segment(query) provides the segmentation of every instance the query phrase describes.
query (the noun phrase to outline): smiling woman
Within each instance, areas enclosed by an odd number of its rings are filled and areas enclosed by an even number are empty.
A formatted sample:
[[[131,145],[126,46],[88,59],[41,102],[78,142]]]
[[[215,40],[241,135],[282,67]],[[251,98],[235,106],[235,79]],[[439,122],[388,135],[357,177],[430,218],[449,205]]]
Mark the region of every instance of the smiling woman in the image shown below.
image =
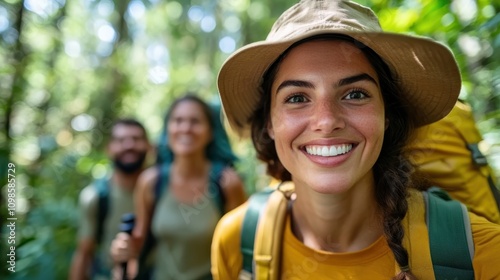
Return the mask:
[[[313,183],[317,191],[329,193],[328,188],[349,188],[368,174],[368,170],[373,166],[381,149],[385,126],[384,105],[378,84],[378,75],[362,52],[354,53],[357,47],[348,45],[344,41],[319,39],[300,44],[285,55],[282,61],[274,66],[277,71],[275,77],[269,77],[273,82],[270,90],[271,102],[270,118],[267,129],[270,137],[274,140],[278,156],[287,171],[294,175],[294,180]],[[341,47],[354,54],[349,57],[337,52],[330,51]],[[321,154],[314,155],[307,152],[308,149],[321,150]],[[329,71],[332,65],[338,66],[341,71]],[[343,147],[350,152],[338,154],[337,150],[342,151]],[[333,177],[339,184],[331,185]],[[335,150],[334,155],[329,155],[330,149]],[[360,175],[353,176],[353,171]]]
[[[464,213],[465,228],[471,228],[474,252],[466,256],[472,264],[468,270],[458,266],[442,269],[431,255],[430,233],[431,223],[426,222],[425,193],[415,191],[416,183],[411,181],[411,166],[405,154],[405,146],[414,128],[439,120],[449,112],[457,99],[460,88],[460,75],[453,56],[446,46],[425,38],[383,32],[375,15],[367,8],[349,1],[335,0],[328,1],[302,0],[280,16],[265,41],[253,43],[238,50],[224,63],[219,74],[218,83],[222,102],[230,124],[242,136],[249,130],[259,158],[266,163],[270,175],[294,187],[294,195],[284,194],[289,200],[284,206],[283,232],[262,232],[264,224],[257,226],[255,248],[251,245],[238,250],[240,244],[248,243],[246,217],[254,211],[267,213],[259,217],[279,222],[279,211],[274,212],[272,194],[266,207],[254,209],[256,204],[246,204],[227,214],[218,224],[212,246],[212,273],[216,279],[243,279],[254,272],[255,279],[468,279],[490,279],[500,277],[500,271],[493,263],[500,249],[500,227],[472,213]],[[252,264],[247,258],[260,242],[272,245],[272,253],[256,254]],[[435,210],[449,219],[437,230],[445,232],[463,224],[454,225],[444,212],[447,208]],[[460,242],[448,235],[453,247]]]

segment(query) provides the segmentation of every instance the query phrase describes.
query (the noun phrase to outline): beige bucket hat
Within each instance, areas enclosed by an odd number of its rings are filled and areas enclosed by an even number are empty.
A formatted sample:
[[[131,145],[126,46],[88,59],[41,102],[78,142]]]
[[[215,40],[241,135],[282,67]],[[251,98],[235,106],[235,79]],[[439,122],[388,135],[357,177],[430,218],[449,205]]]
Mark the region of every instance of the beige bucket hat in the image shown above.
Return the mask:
[[[279,56],[297,41],[319,34],[345,34],[364,44],[375,51],[388,65],[405,92],[406,105],[410,115],[418,126],[435,122],[449,113],[458,98],[461,86],[461,79],[458,67],[453,55],[447,47],[428,38],[383,32],[378,19],[371,9],[350,1],[334,0],[302,0],[283,13],[273,26],[266,40],[252,43],[241,48],[234,53],[225,61],[218,75],[218,86],[225,114],[231,127],[241,136],[248,136],[250,118],[260,97],[259,91],[264,73]]]

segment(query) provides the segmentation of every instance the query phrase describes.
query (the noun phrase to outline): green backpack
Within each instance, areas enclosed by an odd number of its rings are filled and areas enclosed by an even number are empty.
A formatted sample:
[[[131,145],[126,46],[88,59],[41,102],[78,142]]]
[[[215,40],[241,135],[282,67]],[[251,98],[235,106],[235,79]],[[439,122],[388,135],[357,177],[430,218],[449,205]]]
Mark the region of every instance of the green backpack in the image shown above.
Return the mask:
[[[110,190],[110,178],[105,177],[100,179],[95,180],[92,184],[96,191],[98,195],[98,205],[96,213],[96,226],[94,236],[97,248],[101,245],[104,233],[104,224],[109,211],[110,199],[109,200]],[[96,258],[93,258],[91,271],[92,275],[108,275],[111,273],[109,269],[105,268],[101,263],[100,257],[96,254]]]
[[[94,180],[93,185],[97,192],[98,196],[97,220],[96,227],[95,238],[97,245],[102,241],[104,228],[104,222],[108,213],[109,207],[110,180],[109,178],[103,178]]]
[[[472,265],[472,259],[474,255],[474,247],[469,218],[466,207],[459,202],[450,198],[447,193],[437,187],[433,187],[423,193],[426,206],[426,220],[428,228],[432,262],[436,279],[474,279],[474,273]],[[286,197],[286,202],[289,198],[289,192],[282,191],[278,189],[268,188],[249,197],[248,208],[244,218],[241,239],[241,252],[243,256],[243,269],[240,275],[241,279],[277,279],[279,275],[279,270],[281,243],[272,240],[281,240],[286,212],[285,200],[277,194],[281,194]],[[273,215],[281,217],[269,219],[274,222],[264,222],[270,226],[261,230],[273,237],[264,239],[256,237],[259,220],[265,218],[260,215]],[[261,211],[267,208],[268,202],[273,210]]]

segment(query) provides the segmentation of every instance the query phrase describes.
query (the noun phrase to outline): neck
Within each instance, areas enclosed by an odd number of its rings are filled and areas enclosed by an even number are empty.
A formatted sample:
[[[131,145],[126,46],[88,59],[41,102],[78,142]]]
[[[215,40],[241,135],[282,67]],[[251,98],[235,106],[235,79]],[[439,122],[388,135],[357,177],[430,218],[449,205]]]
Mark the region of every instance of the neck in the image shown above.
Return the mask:
[[[119,170],[115,169],[112,176],[112,179],[115,184],[120,187],[129,190],[133,190],[135,187],[138,178],[142,171],[142,169],[132,173],[125,173]]]
[[[335,252],[349,252],[361,250],[371,245],[383,234],[382,215],[375,199],[373,178],[371,177],[343,193],[338,194],[324,194],[315,192],[310,188],[306,186],[301,187],[296,185],[297,198],[292,206],[292,230],[296,236],[300,240],[307,246],[314,249]]]
[[[204,155],[199,155],[195,156],[191,155],[189,156],[176,156],[173,162],[172,167],[175,174],[182,178],[192,178],[196,177],[205,176],[207,168],[209,161]]]

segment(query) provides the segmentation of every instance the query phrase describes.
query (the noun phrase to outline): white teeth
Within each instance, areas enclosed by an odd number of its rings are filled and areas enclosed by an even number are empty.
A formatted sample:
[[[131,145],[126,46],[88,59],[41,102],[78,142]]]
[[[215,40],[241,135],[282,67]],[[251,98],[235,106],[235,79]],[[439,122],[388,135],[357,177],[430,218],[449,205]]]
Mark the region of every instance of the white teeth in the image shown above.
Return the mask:
[[[325,145],[325,147],[322,147],[321,151],[321,155],[324,156],[328,156],[329,152],[329,147],[328,149]]]
[[[191,144],[189,143],[193,142],[193,137],[191,136],[187,136],[181,135],[183,136],[179,136],[177,139],[178,142],[184,144]]]
[[[306,149],[307,153],[312,155],[316,155],[325,157],[330,156],[335,156],[347,153],[348,152],[352,149],[352,144],[341,144],[343,145],[333,146],[307,146]]]

